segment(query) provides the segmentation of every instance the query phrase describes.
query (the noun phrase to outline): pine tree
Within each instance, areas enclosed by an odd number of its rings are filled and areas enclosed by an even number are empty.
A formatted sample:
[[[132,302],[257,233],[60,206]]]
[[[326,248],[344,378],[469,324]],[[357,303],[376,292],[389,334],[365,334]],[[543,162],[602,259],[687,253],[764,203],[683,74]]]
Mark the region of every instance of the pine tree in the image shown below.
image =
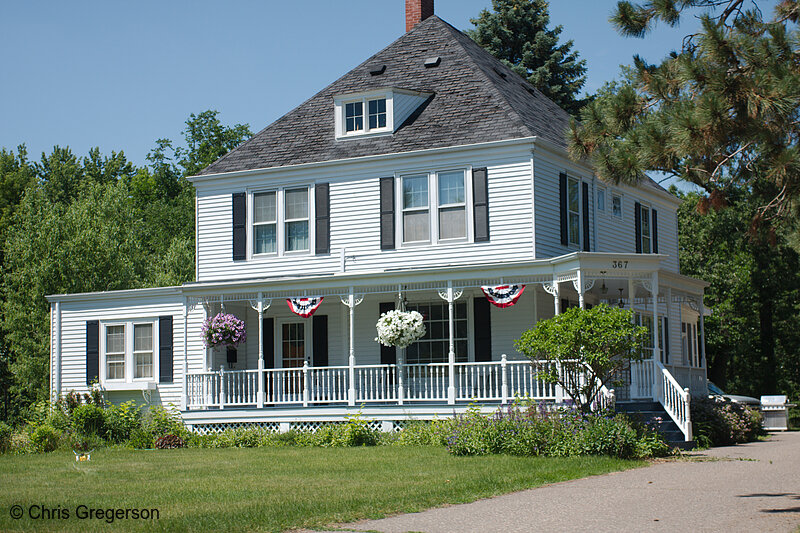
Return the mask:
[[[793,201],[800,197],[800,150],[800,36],[797,29],[800,1],[786,0],[780,3],[772,20],[764,21],[758,8],[743,10],[744,0],[654,0],[638,6],[620,1],[612,21],[623,35],[644,36],[657,21],[675,26],[684,12],[692,8],[705,8],[699,33],[686,37],[682,50],[673,52],[659,64],[650,64],[637,56],[622,82],[608,86],[602,96],[581,111],[581,122],[572,123],[570,141],[572,157],[590,157],[602,179],[611,182],[638,183],[648,171],[660,171],[697,185],[709,192],[709,201],[720,206],[734,190],[746,190],[762,200],[753,220],[753,234],[790,214]],[[713,8],[724,8],[717,15]]]
[[[586,81],[586,61],[581,59],[576,51],[572,51],[573,43],[572,39],[559,45],[559,37],[563,28],[559,25],[549,30],[549,3],[545,0],[492,0],[493,12],[484,9],[476,19],[470,19],[475,28],[466,32],[473,40],[507,65],[565,110],[575,116],[588,100],[577,97]]]

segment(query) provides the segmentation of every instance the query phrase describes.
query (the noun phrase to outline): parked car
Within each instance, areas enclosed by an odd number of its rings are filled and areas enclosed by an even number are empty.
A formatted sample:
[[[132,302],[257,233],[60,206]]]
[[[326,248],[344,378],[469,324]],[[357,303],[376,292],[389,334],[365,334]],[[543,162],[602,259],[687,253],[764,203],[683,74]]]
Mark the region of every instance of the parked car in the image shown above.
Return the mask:
[[[722,397],[736,403],[740,403],[751,406],[759,407],[761,403],[759,399],[753,397],[738,395],[727,394],[721,389],[709,380],[708,383],[709,397]]]

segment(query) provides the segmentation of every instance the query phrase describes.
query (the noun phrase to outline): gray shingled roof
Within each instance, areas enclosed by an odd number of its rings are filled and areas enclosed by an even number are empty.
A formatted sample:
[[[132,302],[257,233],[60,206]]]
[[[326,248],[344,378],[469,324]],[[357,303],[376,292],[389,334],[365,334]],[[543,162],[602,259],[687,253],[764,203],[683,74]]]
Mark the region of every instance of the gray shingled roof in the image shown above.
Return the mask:
[[[569,121],[568,114],[465,35],[436,16],[432,16],[308,100],[261,131],[244,143],[203,170],[201,175],[341,159],[378,154],[406,152],[421,149],[453,146],[535,136],[539,136],[560,146],[566,146],[565,135]],[[407,119],[393,135],[340,141],[335,140],[333,96],[390,87],[432,93],[432,97]],[[439,67],[425,68],[424,59],[437,56],[441,58]],[[386,65],[385,73],[375,76],[369,74],[372,65]]]

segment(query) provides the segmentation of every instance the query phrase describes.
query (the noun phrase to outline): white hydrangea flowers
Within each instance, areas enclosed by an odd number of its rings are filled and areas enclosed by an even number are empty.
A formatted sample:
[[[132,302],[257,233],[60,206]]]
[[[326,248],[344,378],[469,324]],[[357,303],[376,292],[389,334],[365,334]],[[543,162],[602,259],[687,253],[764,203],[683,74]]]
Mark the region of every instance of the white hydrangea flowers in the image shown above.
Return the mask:
[[[404,311],[394,310],[382,314],[376,325],[378,335],[375,340],[386,346],[394,346],[400,348],[404,348],[423,337],[426,333],[426,329],[423,321],[423,317],[418,311]]]

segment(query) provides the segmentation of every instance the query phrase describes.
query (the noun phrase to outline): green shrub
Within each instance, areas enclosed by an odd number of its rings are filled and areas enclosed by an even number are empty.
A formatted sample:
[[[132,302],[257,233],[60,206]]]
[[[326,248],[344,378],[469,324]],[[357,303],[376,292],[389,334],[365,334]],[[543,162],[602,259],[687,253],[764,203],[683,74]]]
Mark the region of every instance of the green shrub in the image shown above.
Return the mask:
[[[12,428],[4,422],[0,421],[0,453],[5,453],[11,449],[11,444],[13,432]]]
[[[377,432],[369,428],[367,421],[363,419],[360,413],[353,416],[348,416],[345,423],[339,424],[326,424],[317,429],[310,438],[310,445],[325,447],[340,447],[373,446],[378,443],[378,439]]]
[[[62,436],[60,432],[51,426],[44,424],[36,427],[33,430],[30,435],[30,440],[33,450],[40,452],[50,452],[57,449]]]
[[[12,433],[9,452],[11,453],[18,454],[36,452],[31,442],[30,434],[26,431],[16,431]]]
[[[141,427],[136,427],[131,433],[127,445],[136,449],[152,449],[154,444],[155,439],[152,434]]]
[[[451,431],[452,420],[446,420],[420,421],[414,421],[406,423],[402,430],[396,433],[391,433],[384,439],[390,444],[404,446],[445,446]]]
[[[696,398],[691,401],[691,416],[694,436],[696,441],[703,446],[722,446],[753,441],[765,433],[762,427],[763,418],[760,412],[745,405],[718,398]]]
[[[173,434],[185,438],[188,432],[179,414],[176,410],[166,408],[162,406],[151,406],[147,411],[142,418],[142,426],[144,430],[152,436],[154,440],[168,434]]]
[[[104,410],[99,406],[92,404],[84,404],[76,407],[72,412],[72,420],[73,426],[78,434],[87,436],[92,435],[96,435],[101,436],[105,434],[105,417]]]
[[[104,412],[105,438],[112,442],[121,443],[129,440],[134,430],[140,427],[141,423],[141,413],[136,405],[135,401],[132,400],[118,405],[110,405]]]

